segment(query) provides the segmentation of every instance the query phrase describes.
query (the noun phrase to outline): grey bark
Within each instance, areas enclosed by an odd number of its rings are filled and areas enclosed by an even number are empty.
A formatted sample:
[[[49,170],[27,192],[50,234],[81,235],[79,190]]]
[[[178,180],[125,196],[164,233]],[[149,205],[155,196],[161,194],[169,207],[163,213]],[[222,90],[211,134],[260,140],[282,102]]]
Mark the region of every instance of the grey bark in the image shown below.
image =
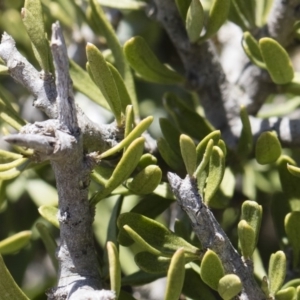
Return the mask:
[[[203,202],[197,188],[197,184],[194,178],[192,178],[187,175],[185,179],[182,179],[173,173],[168,173],[168,179],[172,190],[176,197],[179,206],[186,212],[190,219],[193,229],[201,243],[203,250],[209,249],[213,250],[221,260],[226,274],[236,274],[241,280],[243,287],[242,292],[234,299],[245,300],[262,300],[266,298],[262,291],[256,282],[253,276],[253,269],[245,262],[232,245],[230,241],[210,210]]]
[[[238,62],[245,65],[238,68],[243,70],[237,82],[233,83],[228,80],[223,70],[213,45],[212,41],[207,41],[200,44],[196,43],[192,44],[189,40],[182,20],[177,9],[175,2],[171,0],[154,0],[156,8],[155,17],[165,29],[178,52],[183,64],[189,85],[189,88],[197,92],[207,118],[215,128],[221,130],[223,139],[230,148],[235,149],[240,135],[242,126],[239,115],[240,105],[246,105],[250,114],[256,114],[266,99],[267,95],[277,92],[278,88],[270,79],[266,72],[251,64],[247,58]],[[258,37],[271,35],[274,38],[288,46],[292,43],[290,22],[299,20],[298,8],[300,3],[300,0],[286,1],[275,0],[273,9],[270,15],[267,27],[256,33]],[[300,121],[287,118],[274,118],[262,120],[253,116],[250,120],[254,137],[258,137],[263,131],[272,130],[276,131],[283,146],[296,147],[300,145],[299,135],[297,133],[300,126]],[[283,22],[283,27],[281,22],[285,17],[293,15],[292,20]],[[281,28],[277,31],[273,28]],[[236,64],[232,64],[234,69]],[[276,12],[280,9],[280,13]]]
[[[11,143],[31,148],[35,150],[36,159],[41,160],[49,159],[55,174],[59,201],[60,245],[57,251],[57,256],[59,263],[59,270],[57,287],[48,292],[48,299],[58,300],[63,299],[97,299],[106,300],[115,299],[115,292],[104,289],[99,272],[99,267],[95,249],[92,225],[94,218],[94,207],[90,206],[88,199],[88,188],[90,180],[90,173],[96,163],[92,155],[85,154],[84,143],[84,134],[85,126],[81,127],[82,123],[78,122],[80,118],[88,120],[75,106],[71,79],[69,75],[67,51],[62,33],[59,24],[55,23],[52,27],[51,49],[54,60],[56,93],[50,93],[58,96],[50,101],[37,73],[16,51],[6,58],[9,67],[15,78],[29,88],[37,95],[41,95],[46,103],[46,111],[52,116],[57,116],[58,118],[24,126],[19,134],[10,136],[6,140]],[[20,68],[20,74],[15,72],[11,62],[17,58],[24,62]],[[32,76],[37,80],[37,87],[31,84]],[[20,62],[16,61],[15,65],[20,67]],[[100,135],[103,142],[106,140]],[[28,74],[33,75],[28,79]]]

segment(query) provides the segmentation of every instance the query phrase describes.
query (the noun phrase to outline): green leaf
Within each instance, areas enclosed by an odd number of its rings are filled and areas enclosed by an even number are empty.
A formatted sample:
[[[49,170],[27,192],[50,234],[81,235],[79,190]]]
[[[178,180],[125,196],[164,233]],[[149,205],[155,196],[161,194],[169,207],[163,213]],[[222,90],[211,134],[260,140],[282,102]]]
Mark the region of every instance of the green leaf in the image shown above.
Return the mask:
[[[9,125],[19,131],[23,125],[24,126],[26,123],[26,121],[25,120],[21,118],[19,114],[7,99],[4,98],[6,97],[2,97],[1,99],[0,97],[0,118]]]
[[[24,247],[28,244],[31,238],[32,232],[30,231],[22,231],[7,238],[1,241],[0,242],[0,253],[1,255],[10,254],[14,253],[18,251]]]
[[[276,300],[294,300],[296,295],[296,289],[294,287],[290,287],[288,288],[279,290],[276,294],[276,296],[275,294]]]
[[[281,287],[283,285],[286,274],[286,259],[285,255],[283,251],[277,251],[277,252],[271,255],[269,263],[268,276],[270,282],[269,284],[269,288],[270,294],[274,296],[278,291]]]
[[[287,156],[283,155],[277,161],[280,180],[283,192],[284,192],[284,198],[288,200],[293,211],[293,207],[292,202],[294,200],[298,200],[299,202],[300,196],[300,190],[299,179],[290,173],[287,167],[287,165],[292,166],[290,165],[295,165],[295,164],[294,160]]]
[[[35,204],[39,207],[44,205],[51,206],[57,206],[58,204],[58,197],[56,188],[55,188],[44,180],[40,179],[28,179],[25,188],[26,190]]]
[[[38,221],[35,225],[39,232],[41,238],[46,248],[47,252],[49,255],[53,265],[56,271],[58,271],[58,261],[56,257],[56,253],[57,245],[55,240],[51,234],[49,229],[43,223],[39,222]]]
[[[38,212],[39,210],[40,215],[49,222],[56,227],[59,228],[58,214],[58,210],[56,207],[44,205],[44,206],[39,207]]]
[[[125,118],[124,135],[125,139],[130,133],[133,129],[134,125],[134,116],[133,107],[132,105],[128,105],[125,110]]]
[[[295,211],[286,215],[284,222],[285,228],[286,233],[290,244],[292,246],[293,252],[293,267],[295,268],[299,265],[300,251],[300,240],[299,235],[300,237],[300,213],[299,211]]]
[[[160,182],[162,177],[162,173],[161,169],[157,166],[153,165],[150,165],[145,168],[138,173],[133,179],[133,180],[127,183],[127,187],[133,192],[136,194],[148,194],[153,192]]]
[[[213,293],[211,289],[202,281],[200,275],[199,277],[199,273],[196,273],[193,269],[189,268],[186,271],[184,283],[182,291],[182,293],[188,297],[188,298],[200,300],[216,300],[216,298]]]
[[[300,168],[292,165],[287,164],[287,168],[290,173],[291,174],[296,177],[300,177]]]
[[[138,168],[143,169],[150,165],[156,165],[157,163],[157,158],[151,154],[150,153],[147,153],[143,154],[139,162],[138,167]]]
[[[185,261],[184,250],[183,248],[179,248],[174,254],[172,257],[168,271],[167,278],[167,284],[165,293],[164,300],[170,300],[179,299],[183,285],[185,276]]]
[[[222,299],[227,300],[233,299],[237,294],[241,292],[242,288],[242,283],[240,279],[237,275],[233,274],[228,274],[221,278],[218,284],[218,292],[222,298]]]
[[[157,251],[161,253],[165,256],[171,257],[175,251],[179,248],[184,247],[186,257],[190,257],[194,259],[199,255],[199,249],[193,246],[181,238],[176,235],[164,226],[158,222],[144,216],[134,213],[125,213],[119,216],[118,222],[118,226],[120,230],[118,239],[120,243],[124,246],[130,246],[133,242],[123,227],[126,225],[128,226],[147,243]]]
[[[209,167],[209,171],[207,179],[206,187],[205,188],[204,197],[205,203],[209,204],[210,201],[216,192],[223,178],[223,177],[225,170],[225,160],[224,155],[221,149],[217,146],[213,146],[212,152],[210,158]]]
[[[208,249],[205,254],[202,260],[200,268],[200,275],[203,281],[210,287],[215,290],[219,290],[218,289],[219,280],[225,275],[224,270],[222,263],[220,259],[215,252],[209,249]]]
[[[196,148],[194,142],[189,136],[182,134],[180,137],[180,146],[181,152],[186,169],[189,176],[192,177],[195,171],[196,167],[197,159],[196,152]]]
[[[181,75],[162,64],[155,55],[149,47],[145,40],[141,37],[133,37],[124,44],[124,53],[127,60],[132,68],[141,76],[146,80],[152,82],[162,84],[169,84],[184,83],[185,79]]]
[[[179,140],[180,138],[180,131],[174,126],[172,122],[165,118],[160,118],[159,121],[160,127],[165,140],[166,140],[169,145],[176,153],[176,154],[181,155],[180,148]]]
[[[238,143],[238,147],[237,151],[240,156],[244,158],[245,158],[251,153],[253,145],[253,138],[250,121],[249,122],[249,117],[246,108],[243,106],[241,106],[240,115],[242,123],[242,129],[240,137]]]
[[[9,68],[3,65],[0,65],[0,75],[8,75],[9,73]]]
[[[137,138],[149,127],[153,120],[153,116],[148,116],[148,117],[139,122],[139,123],[122,141],[112,148],[102,153],[100,156],[101,159],[105,158],[114,154],[118,152],[129,145]]]
[[[138,10],[145,9],[147,4],[143,1],[122,0],[121,0],[99,0],[99,2],[102,6],[109,7],[116,9],[125,10]]]
[[[259,164],[267,164],[275,162],[280,156],[281,154],[281,146],[279,141],[276,135],[276,133],[272,132],[263,132],[259,137],[257,140],[256,144],[255,153],[256,159]]]
[[[142,285],[152,282],[157,279],[162,277],[166,275],[164,274],[147,273],[145,272],[140,270],[136,272],[126,276],[122,277],[122,282],[121,280],[122,286],[133,285],[135,286]],[[148,254],[150,253],[144,252]]]
[[[50,72],[51,70],[50,63],[49,65],[51,55],[50,53],[49,44],[45,37],[44,23],[43,16],[42,8],[40,0],[26,0],[24,6],[22,10],[22,14],[23,22],[26,28],[28,34],[32,43],[33,48],[35,56],[39,63],[42,69],[46,72]]]
[[[253,250],[254,252],[254,249],[258,240],[260,229],[262,217],[262,206],[257,203],[258,202],[248,200],[243,202],[242,208],[241,219],[246,221],[248,225],[250,225],[254,231],[255,235],[255,241],[254,239],[255,244]]]
[[[176,5],[180,15],[183,21],[187,20],[186,19],[187,12],[189,8],[191,1],[192,0],[175,0]]]
[[[163,159],[172,169],[177,170],[181,170],[184,166],[183,161],[181,156],[175,152],[175,148],[171,147],[168,143],[164,138],[159,138],[157,141],[157,147],[159,151],[159,152]]]
[[[133,105],[135,116],[139,116],[139,111],[135,89],[134,84],[134,80],[129,66],[125,59],[123,51],[117,36],[111,24],[107,19],[103,10],[99,4],[97,0],[89,0],[90,6],[90,11],[88,8],[87,12],[88,16],[87,17],[90,25],[96,34],[104,35],[108,45],[108,47],[112,52],[115,60],[116,66],[122,77],[123,78],[129,94]]]
[[[117,248],[114,243],[109,241],[106,246],[107,250],[109,263],[109,267],[110,289],[116,292],[116,296],[118,298],[120,292],[121,286],[121,268],[120,264],[118,251]]]
[[[20,288],[16,283],[10,273],[6,267],[2,257],[0,254],[0,284],[1,296],[1,300],[30,300],[23,292]]]
[[[107,64],[113,77],[117,88],[121,103],[122,111],[124,113],[125,113],[127,105],[131,105],[131,101],[130,96],[125,85],[125,83],[123,79],[118,71],[113,65],[108,62],[107,63]]]
[[[249,23],[249,27],[254,28],[255,26],[255,12],[256,0],[250,0],[246,1],[240,0],[234,0],[234,1],[237,5],[239,9],[239,11],[247,21]]]
[[[103,189],[95,194],[90,200],[91,205],[95,205],[101,200],[107,196],[124,181],[129,177],[136,167],[139,161],[143,151],[144,147],[144,138],[140,137],[133,141],[128,148],[115,168],[111,176]]]
[[[202,5],[200,1],[198,0],[192,0],[187,12],[186,19],[186,28],[188,35],[189,38],[192,43],[196,42],[200,37],[200,34],[203,28],[204,22],[204,13]]]
[[[200,141],[196,148],[197,158],[197,163],[200,163],[203,158],[205,151],[206,153],[208,142],[209,144],[210,140],[213,140],[213,145],[217,145],[218,142],[221,137],[221,133],[220,130],[216,130],[212,132],[211,132]]]
[[[124,197],[123,196],[119,196],[119,198],[113,208],[111,212],[106,234],[106,242],[113,242],[115,246],[116,245],[118,251],[119,247],[119,244],[117,238],[119,230],[117,226],[117,218],[119,217],[123,202]],[[109,266],[107,248],[104,248],[103,263],[102,271],[102,275],[104,278],[109,277]]]
[[[28,158],[21,158],[17,159],[13,161],[8,163],[0,164],[0,170],[1,172],[10,170],[11,169],[15,167],[17,167],[24,163],[28,161]]]
[[[207,23],[206,28],[206,32],[202,39],[205,40],[209,38],[215,34],[223,24],[226,20],[229,12],[230,4],[230,0],[214,0],[210,9]]]
[[[110,108],[105,98],[99,89],[93,81],[87,72],[85,71],[77,64],[72,60],[69,61],[70,65],[70,66],[69,70],[71,78],[73,82],[73,85],[75,89],[85,95],[90,99],[104,108],[110,110]]]
[[[86,51],[87,57],[94,81],[101,91],[108,103],[116,119],[118,126],[121,126],[122,119],[121,116],[122,109],[121,102],[117,86],[111,71],[102,54],[97,48],[97,47],[92,44],[88,43],[86,47]]]
[[[206,179],[208,174],[208,164],[210,160],[211,155],[213,150],[214,144],[213,146],[214,142],[211,138],[206,145],[205,153],[204,151],[203,154],[202,159],[195,172],[195,176],[197,179],[198,187],[201,192],[203,192],[206,183]],[[197,147],[196,150],[197,152]]]
[[[262,108],[257,115],[258,118],[268,118],[276,116],[284,116],[290,114],[296,110],[300,105],[300,97],[296,96],[282,103],[267,104],[262,106]],[[284,90],[288,93],[288,88],[286,87],[294,83],[291,83],[286,86],[285,86]],[[290,92],[293,93],[293,91]]]
[[[244,220],[241,220],[238,225],[238,232],[239,242],[241,250],[241,252],[244,258],[247,259],[251,258],[252,255],[256,245],[256,238],[254,229]]]
[[[156,274],[156,276],[159,275],[166,274],[170,264],[171,260],[171,258],[167,257],[158,256],[148,252],[140,252],[135,255],[134,259],[136,263],[142,271],[152,274]]]
[[[3,181],[12,179],[18,176],[22,173],[22,171],[26,169],[26,168],[30,163],[30,161],[29,160],[25,160],[22,164],[7,171],[0,172],[0,180],[4,180]]]
[[[270,38],[261,38],[259,41],[260,50],[268,71],[273,81],[277,84],[286,84],[291,82],[294,76],[294,70],[288,54],[284,48],[276,41]]]
[[[0,149],[0,161],[1,163],[6,162],[4,163],[11,162],[13,160],[15,160],[23,158],[23,155],[16,153],[8,151],[7,151]]]
[[[131,209],[131,212],[141,214],[147,217],[152,218],[154,219],[162,213],[173,203],[175,199],[167,199],[164,195],[160,196],[152,194],[144,197],[143,198],[138,204]]]
[[[181,100],[173,93],[166,93],[164,96],[164,105],[169,114],[172,116],[178,128],[184,133],[196,139],[201,140],[208,134],[213,130],[212,125],[208,123],[207,119],[201,116]],[[190,122],[186,122],[187,119]]]

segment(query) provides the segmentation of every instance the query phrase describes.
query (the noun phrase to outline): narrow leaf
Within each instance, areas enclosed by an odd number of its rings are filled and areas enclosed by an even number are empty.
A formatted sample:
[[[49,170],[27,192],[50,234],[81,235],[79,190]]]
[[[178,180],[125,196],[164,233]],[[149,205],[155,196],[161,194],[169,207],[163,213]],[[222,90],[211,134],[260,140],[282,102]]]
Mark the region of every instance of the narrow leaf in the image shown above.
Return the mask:
[[[48,42],[45,37],[44,23],[43,16],[42,8],[40,0],[26,0],[24,6],[22,10],[22,14],[23,22],[26,28],[28,34],[31,40],[34,52],[35,55],[41,67],[44,71],[49,72],[50,68],[49,62],[50,50]]]
[[[131,144],[133,140],[134,140],[138,137],[149,127],[153,120],[153,118],[152,116],[148,116],[148,117],[139,122],[139,123],[121,142],[112,148],[102,153],[100,156],[101,159],[105,158],[118,152],[125,147],[126,147]]]
[[[242,129],[240,137],[238,143],[238,148],[237,152],[241,157],[245,158],[251,153],[253,145],[253,138],[250,121],[249,122],[249,117],[246,108],[243,106],[241,106],[240,115],[242,123]]]
[[[58,228],[59,228],[59,223],[57,215],[58,214],[58,210],[57,208],[52,206],[47,206],[46,205],[39,207],[39,209],[38,210],[42,217],[44,218],[53,225]]]
[[[156,83],[165,84],[171,84],[182,83],[186,80],[176,72],[168,68],[161,63],[149,47],[146,42],[142,37],[133,37],[125,43],[124,48],[124,53],[127,60],[132,68],[140,75],[145,79],[152,82]]]
[[[114,243],[108,241],[107,245],[107,249],[109,264],[110,285],[111,290],[115,291],[116,295],[117,299],[118,297],[120,292],[121,286],[121,268],[120,264],[118,251]]]
[[[0,242],[0,254],[4,255],[6,254],[10,254],[14,253],[18,251],[24,247],[29,243],[32,233],[31,231],[22,231],[7,238],[1,241]]]
[[[223,177],[225,170],[225,160],[224,155],[221,149],[217,146],[213,146],[213,149],[210,158],[209,166],[209,170],[206,187],[205,188],[204,196],[205,202],[209,205],[210,200],[216,192],[223,178]]]
[[[198,0],[192,0],[188,10],[187,12],[186,21],[186,28],[189,38],[192,43],[196,42],[200,37],[200,34],[203,28],[204,22],[204,13],[202,5],[200,1]]]
[[[56,257],[56,253],[57,245],[55,240],[51,234],[49,229],[43,223],[39,222],[37,222],[36,225],[35,225],[39,232],[41,238],[47,250],[47,252],[49,255],[53,265],[56,271],[57,270],[58,272],[58,261]]]
[[[170,300],[179,299],[183,285],[185,276],[185,261],[184,250],[183,248],[179,248],[174,254],[172,257],[167,276],[167,284],[165,293],[164,300]]]
[[[268,277],[270,282],[269,284],[269,288],[271,295],[275,295],[281,287],[283,285],[286,274],[286,259],[285,255],[283,251],[277,251],[277,252],[271,255],[269,263]]]
[[[293,265],[295,269],[299,264],[300,254],[300,238],[299,240],[300,232],[300,213],[299,211],[295,211],[286,215],[284,222],[285,228],[286,233],[290,244],[292,246],[293,252]]]
[[[95,194],[90,200],[91,204],[95,205],[101,200],[107,196],[124,181],[127,179],[136,167],[139,161],[143,151],[144,145],[144,138],[140,137],[133,141],[130,145],[127,150],[123,155],[121,159],[116,167],[113,172],[112,175],[107,182],[104,188],[100,191]]]
[[[110,110],[110,108],[105,98],[99,89],[93,81],[87,72],[85,71],[77,64],[72,60],[70,60],[70,66],[69,70],[71,78],[72,78],[74,88],[78,91],[85,95],[90,99],[104,108]]]
[[[114,79],[118,92],[120,99],[122,110],[122,111],[124,114],[127,106],[127,105],[131,105],[131,101],[130,96],[125,85],[125,83],[123,79],[117,69],[111,64],[107,62],[107,64]]]
[[[162,177],[162,173],[161,169],[157,166],[153,165],[150,165],[145,168],[138,173],[131,182],[127,183],[127,186],[130,190],[136,194],[148,194],[152,192],[153,192],[160,182]]]
[[[30,300],[23,292],[20,288],[16,283],[10,273],[6,267],[2,257],[0,254],[0,284],[1,296],[1,300]]]
[[[111,24],[107,19],[103,10],[99,4],[97,0],[89,0],[90,5],[90,9],[87,10],[89,24],[97,34],[105,36],[109,49],[111,49],[116,63],[116,66],[121,75],[124,80],[126,86],[132,102],[135,114],[135,116],[139,116],[139,111],[135,89],[134,84],[134,80],[129,66],[125,59],[122,47],[114,30]]]
[[[206,28],[206,32],[203,38],[203,39],[207,39],[215,34],[223,24],[226,20],[229,12],[230,4],[230,0],[214,0],[210,9],[207,23]]]
[[[122,121],[121,118],[121,110],[122,112],[121,102],[117,87],[113,76],[101,52],[97,48],[97,47],[92,44],[88,43],[86,47],[87,58],[89,63],[90,68],[93,76],[93,79],[101,91],[108,103],[116,119],[118,125],[120,126]]]
[[[278,42],[273,39],[269,38],[263,38],[259,40],[259,44],[262,56],[265,62],[268,71],[273,81],[277,84],[286,84],[292,81],[294,74],[294,70],[291,61],[287,52]]]
[[[188,175],[192,177],[196,168],[196,164],[197,158],[196,153],[196,149],[195,145],[193,141],[189,136],[182,134],[180,137],[180,146],[181,152],[183,159]]]
[[[266,67],[266,65],[263,59],[260,49],[259,44],[255,38],[254,38],[250,32],[247,31],[243,33],[242,45],[245,52],[249,59],[256,65],[260,67],[265,69]]]
[[[184,247],[186,257],[190,257],[195,258],[195,256],[199,255],[199,249],[193,246],[172,232],[167,228],[160,223],[156,221],[136,213],[125,213],[119,216],[118,222],[118,226],[120,230],[118,239],[120,243],[124,246],[129,246],[134,242],[123,229],[124,225],[127,225],[139,235],[143,238],[145,242],[152,246],[153,248],[162,253],[166,256],[171,257],[175,251],[179,248]]]
[[[241,252],[244,258],[247,259],[251,258],[252,255],[256,245],[256,238],[254,229],[244,220],[241,220],[238,225],[238,232],[239,242],[241,250]]]

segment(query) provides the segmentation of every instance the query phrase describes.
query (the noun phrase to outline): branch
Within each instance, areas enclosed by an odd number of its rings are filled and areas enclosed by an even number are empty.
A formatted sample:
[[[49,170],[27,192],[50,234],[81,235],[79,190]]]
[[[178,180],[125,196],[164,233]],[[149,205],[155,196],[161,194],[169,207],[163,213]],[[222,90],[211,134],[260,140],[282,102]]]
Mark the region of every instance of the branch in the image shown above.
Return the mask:
[[[71,133],[75,133],[78,129],[76,110],[74,101],[72,81],[69,74],[69,62],[68,58],[66,45],[58,22],[52,25],[52,34],[51,49],[53,54],[55,70],[56,70],[56,76],[57,100],[57,104],[58,116],[59,122],[67,127]]]
[[[221,130],[223,138],[229,148],[234,149],[236,148],[241,132],[242,126],[239,114],[241,104],[247,105],[248,110],[251,114],[256,113],[263,103],[268,95],[277,91],[277,86],[271,82],[269,75],[264,71],[255,66],[250,64],[248,59],[244,60],[245,66],[241,75],[240,80],[236,83],[229,82],[222,68],[211,41],[207,41],[201,44],[190,43],[185,28],[174,1],[170,0],[154,0],[157,9],[156,14],[156,18],[162,25],[168,34],[179,54],[183,63],[190,88],[198,93],[199,97],[207,118],[214,127]],[[259,136],[261,132],[268,130],[275,130],[277,133],[282,144],[295,147],[300,145],[300,141],[298,137],[300,132],[300,121],[286,118],[273,118],[262,120],[251,116],[250,120],[253,134],[255,138]],[[232,67],[237,67],[234,63]]]
[[[52,75],[46,74],[43,72],[38,72],[19,52],[16,48],[14,39],[6,33],[4,33],[0,45],[0,56],[4,61],[9,70],[9,75],[25,87],[35,98],[33,105],[37,108],[46,113],[49,118],[56,119],[58,116],[56,102],[57,95],[56,86]],[[114,146],[122,137],[120,132],[115,124],[107,125],[99,125],[91,121],[82,111],[79,107],[76,107],[78,124],[83,135],[83,140],[85,151],[96,151],[103,152]]]
[[[58,219],[60,224],[60,245],[56,253],[59,264],[58,285],[48,293],[48,299],[58,300],[63,299],[77,300],[100,299],[106,300],[115,299],[115,293],[104,288],[100,277],[98,260],[94,243],[94,237],[92,225],[94,218],[94,208],[90,207],[88,199],[88,188],[90,181],[90,173],[95,164],[92,157],[85,154],[82,131],[77,122],[78,112],[75,107],[71,81],[68,70],[68,58],[65,44],[59,23],[55,23],[52,28],[53,32],[51,44],[52,53],[55,64],[55,74],[57,90],[57,110],[58,120],[51,119],[43,122],[25,125],[19,134],[8,137],[6,140],[11,143],[32,148],[39,152],[42,158],[49,158],[55,175],[59,201]],[[28,62],[26,68],[31,68],[30,73],[37,74]],[[19,77],[26,77],[25,73]],[[30,84],[23,80],[23,84]],[[83,116],[79,114],[79,118]]]
[[[300,20],[300,0],[292,0],[286,1],[278,0],[274,0],[273,6],[269,15],[267,25],[267,29],[269,36],[277,40],[282,46],[286,48],[290,46],[295,43],[294,39],[295,37],[294,26],[295,22]]]
[[[198,192],[195,180],[188,176],[183,180],[174,173],[168,173],[168,178],[171,188],[177,199],[177,202],[189,217],[194,231],[200,241],[203,248],[213,250],[221,260],[226,274],[236,274],[241,280],[243,285],[243,289],[240,295],[236,298],[242,300],[265,299],[265,296],[254,279],[253,275],[253,271],[242,259],[232,245],[230,241],[221,227],[214,217],[212,213],[203,202],[201,197]]]

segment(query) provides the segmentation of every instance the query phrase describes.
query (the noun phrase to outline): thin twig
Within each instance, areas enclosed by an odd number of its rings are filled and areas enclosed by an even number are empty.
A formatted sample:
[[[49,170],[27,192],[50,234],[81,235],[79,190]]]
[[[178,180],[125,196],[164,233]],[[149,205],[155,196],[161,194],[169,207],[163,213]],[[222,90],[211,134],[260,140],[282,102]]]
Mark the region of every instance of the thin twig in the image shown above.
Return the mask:
[[[245,263],[232,245],[230,241],[218,222],[216,220],[213,214],[203,202],[201,197],[198,192],[195,179],[191,178],[188,176],[184,179],[182,179],[175,174],[168,172],[168,178],[171,188],[177,199],[178,203],[187,214],[189,216],[193,229],[201,243],[203,248],[213,250],[221,260],[226,274],[236,274],[242,282],[243,286],[243,290],[236,298],[240,300],[261,300],[266,298],[254,279],[253,274],[253,270]]]

